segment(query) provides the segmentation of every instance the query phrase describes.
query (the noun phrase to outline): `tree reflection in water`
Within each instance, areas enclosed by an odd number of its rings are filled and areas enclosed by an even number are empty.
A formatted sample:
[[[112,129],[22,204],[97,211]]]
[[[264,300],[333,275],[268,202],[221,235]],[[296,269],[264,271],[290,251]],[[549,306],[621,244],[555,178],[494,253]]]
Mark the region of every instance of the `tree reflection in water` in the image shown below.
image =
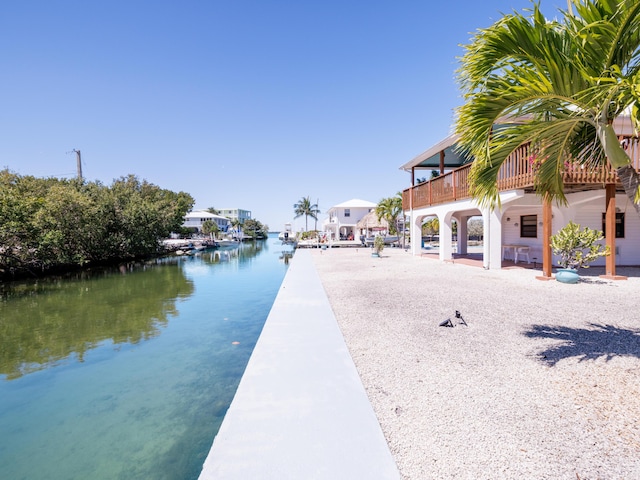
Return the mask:
[[[8,380],[49,367],[73,355],[81,362],[86,352],[108,340],[117,345],[127,343],[135,344],[158,335],[161,328],[167,325],[169,318],[177,314],[176,301],[190,297],[194,290],[193,282],[186,277],[176,258],[167,258],[153,262],[124,265],[117,269],[81,272],[68,277],[5,285],[0,298],[0,375],[5,375]]]

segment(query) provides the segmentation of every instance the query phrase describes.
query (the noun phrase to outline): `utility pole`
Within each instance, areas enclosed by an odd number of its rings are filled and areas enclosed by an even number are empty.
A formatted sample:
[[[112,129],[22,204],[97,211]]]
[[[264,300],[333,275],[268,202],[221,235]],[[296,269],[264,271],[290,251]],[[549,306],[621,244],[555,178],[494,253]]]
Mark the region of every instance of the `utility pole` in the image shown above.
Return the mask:
[[[77,161],[77,175],[79,180],[82,181],[83,176],[82,175],[81,155],[81,154],[80,150],[73,149],[75,150],[72,151],[76,153]]]

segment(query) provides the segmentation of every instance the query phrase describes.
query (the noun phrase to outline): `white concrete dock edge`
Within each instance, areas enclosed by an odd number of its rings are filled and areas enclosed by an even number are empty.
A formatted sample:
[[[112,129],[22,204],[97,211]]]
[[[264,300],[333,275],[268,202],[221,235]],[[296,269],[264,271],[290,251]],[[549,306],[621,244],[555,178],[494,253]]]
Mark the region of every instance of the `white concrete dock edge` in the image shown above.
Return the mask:
[[[234,399],[227,413],[203,467],[200,480],[281,480],[400,479],[398,471],[344,341],[308,250],[297,250],[249,362]]]

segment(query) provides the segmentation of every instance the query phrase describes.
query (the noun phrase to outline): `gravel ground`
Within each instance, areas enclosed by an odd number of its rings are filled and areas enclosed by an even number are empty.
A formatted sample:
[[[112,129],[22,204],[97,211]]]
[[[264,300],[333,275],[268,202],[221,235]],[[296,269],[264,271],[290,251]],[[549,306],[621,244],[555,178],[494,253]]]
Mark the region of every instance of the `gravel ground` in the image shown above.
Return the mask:
[[[630,276],[625,282],[599,279],[596,267],[584,271],[580,284],[570,285],[534,279],[542,272],[525,269],[493,271],[414,256],[400,249],[385,248],[380,259],[371,257],[369,248],[313,250],[313,259],[349,349],[403,478],[408,479],[640,479],[640,268],[619,268],[617,274]],[[450,317],[454,328],[438,326]],[[459,310],[467,326],[454,317]]]

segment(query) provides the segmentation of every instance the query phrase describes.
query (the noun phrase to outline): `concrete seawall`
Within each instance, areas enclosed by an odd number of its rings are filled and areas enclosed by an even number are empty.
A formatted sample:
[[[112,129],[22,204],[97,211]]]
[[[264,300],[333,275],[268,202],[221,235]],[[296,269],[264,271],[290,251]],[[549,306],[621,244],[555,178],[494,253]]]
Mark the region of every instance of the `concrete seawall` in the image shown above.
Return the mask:
[[[280,480],[400,479],[398,471],[349,353],[315,268],[309,251],[299,250],[295,254],[233,400],[203,467],[199,480],[245,480],[249,479]]]

